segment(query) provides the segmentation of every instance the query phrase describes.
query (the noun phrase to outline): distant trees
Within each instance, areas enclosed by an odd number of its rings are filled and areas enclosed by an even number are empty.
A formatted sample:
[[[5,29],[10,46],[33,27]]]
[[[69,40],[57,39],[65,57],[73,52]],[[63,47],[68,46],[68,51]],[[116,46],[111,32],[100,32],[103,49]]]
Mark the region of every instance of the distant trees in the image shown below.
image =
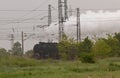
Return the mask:
[[[58,48],[61,56],[61,58],[72,59],[80,58],[82,60],[80,61],[87,62],[94,62],[94,58],[104,58],[109,57],[120,56],[120,33],[115,33],[114,36],[110,35],[109,34],[107,38],[102,38],[98,39],[94,42],[87,37],[82,41],[78,43],[73,39],[68,38],[65,34],[63,37],[63,40],[58,44]]]
[[[107,37],[105,38],[100,38],[94,41],[94,42],[87,37],[83,40],[81,42],[77,42],[72,38],[68,38],[64,33],[62,41],[58,43],[58,45],[56,43],[55,48],[56,46],[56,44],[59,51],[60,59],[69,60],[81,60],[82,62],[93,63],[95,62],[95,60],[108,57],[120,57],[120,33],[116,33],[113,35],[107,35]],[[15,42],[13,47],[11,51],[10,49],[8,52],[3,48],[0,48],[0,57],[3,57],[9,55],[9,54],[17,56],[22,56],[23,52],[22,54],[21,44],[19,42]],[[33,55],[33,51],[32,50],[28,50],[25,54],[25,56],[30,57]],[[46,52],[50,52],[51,49],[47,49],[50,48],[51,47],[46,47],[48,48],[44,50],[48,51]],[[50,53],[46,53],[48,54]]]
[[[0,57],[1,57],[4,56],[2,57],[10,55],[13,56],[22,56],[23,54],[21,46],[21,43],[17,41],[17,42],[14,43],[13,48],[7,51],[6,49],[2,48],[0,48]],[[33,50],[28,50],[25,54],[25,56],[30,57],[33,55]]]
[[[79,53],[80,56],[81,54],[82,53],[90,53],[91,51],[92,45],[93,47],[93,42],[87,37],[82,41],[77,44],[77,45]]]
[[[8,54],[9,53],[5,50],[7,49],[1,48],[0,49],[0,59],[2,57],[6,57]]]
[[[29,51],[25,52],[25,56],[28,57],[32,57],[33,55],[33,50],[27,50]]]
[[[18,42],[16,42],[16,44],[15,42],[11,51],[12,54],[18,56],[22,56],[23,52],[22,54],[21,44]]]
[[[93,43],[87,36],[81,43],[80,41],[79,48],[81,52],[86,52],[88,53],[91,52],[91,49],[93,45]]]
[[[62,40],[58,45],[59,52],[62,59],[65,58],[63,59],[70,60],[74,60],[79,59],[83,62],[92,62],[93,63],[94,62],[93,57],[91,53],[92,45],[93,47],[93,42],[87,37],[82,41],[78,43],[73,39],[69,38],[65,35],[64,35]]]
[[[77,55],[79,59],[83,62],[94,63],[93,55],[92,55],[91,51],[93,46],[93,42],[87,37],[85,39],[77,44],[78,50],[78,55]]]
[[[76,54],[77,56],[77,52],[76,41],[75,43],[74,39],[72,39],[68,38],[64,33],[62,41],[58,44],[58,47],[59,53],[61,57],[61,58],[69,60],[73,60],[77,57]]]
[[[104,38],[103,40],[108,44],[111,49],[111,50],[109,54],[109,56],[120,56],[120,45],[119,47],[120,44],[118,39],[114,36],[108,35],[108,38],[106,39]]]
[[[100,39],[96,41],[92,48],[92,52],[94,56],[99,57],[101,58],[102,56],[102,58],[107,56],[111,51],[111,48],[104,40]]]

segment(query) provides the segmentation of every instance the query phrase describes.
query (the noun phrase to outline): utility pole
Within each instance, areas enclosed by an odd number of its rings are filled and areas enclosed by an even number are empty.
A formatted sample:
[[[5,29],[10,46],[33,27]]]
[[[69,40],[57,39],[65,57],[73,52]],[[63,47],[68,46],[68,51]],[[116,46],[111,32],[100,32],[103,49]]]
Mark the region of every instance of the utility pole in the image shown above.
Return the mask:
[[[61,1],[63,0],[58,0],[58,14],[59,28],[59,43],[61,41],[64,33],[64,24],[65,20],[69,19],[68,18],[68,11],[67,0]],[[63,9],[64,7],[64,11]],[[64,14],[64,15],[63,16],[63,14]]]
[[[64,14],[65,12],[64,16],[65,15],[64,19],[67,20],[68,18],[68,9],[67,0],[64,0]]]
[[[69,16],[72,16],[72,12],[73,13],[71,5],[70,4],[69,11]]]
[[[77,42],[81,41],[81,32],[80,19],[80,10],[81,9],[77,8]]]
[[[14,43],[14,36],[15,35],[11,34],[11,51],[13,49]]]
[[[22,37],[22,56],[24,53],[24,35],[23,30],[21,34],[23,35],[21,35]]]
[[[59,43],[62,39],[62,38],[64,31],[63,24],[64,20],[63,15],[63,8],[62,1],[60,0],[58,0],[58,15],[59,27]]]
[[[48,25],[49,27],[52,22],[52,18],[51,11],[51,5],[49,3],[48,8]]]

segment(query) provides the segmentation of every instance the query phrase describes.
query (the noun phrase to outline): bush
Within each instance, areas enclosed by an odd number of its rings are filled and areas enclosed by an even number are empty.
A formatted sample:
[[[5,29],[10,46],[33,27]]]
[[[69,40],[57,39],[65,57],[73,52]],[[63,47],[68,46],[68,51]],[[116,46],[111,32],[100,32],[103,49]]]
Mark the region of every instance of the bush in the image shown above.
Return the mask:
[[[109,67],[109,71],[115,71],[120,70],[120,65],[116,63],[110,63],[108,69]]]
[[[95,63],[95,61],[93,55],[89,53],[82,53],[81,55],[81,59],[80,59],[82,63]]]
[[[111,51],[111,47],[103,40],[100,39],[97,41],[96,42],[92,48],[92,53],[95,57],[100,58],[104,58],[108,57],[108,55]]]
[[[63,39],[62,40],[58,45],[59,54],[61,59],[66,60],[75,60],[77,56],[77,47],[76,49],[77,44],[74,39],[70,38],[69,38],[65,35],[63,35]]]

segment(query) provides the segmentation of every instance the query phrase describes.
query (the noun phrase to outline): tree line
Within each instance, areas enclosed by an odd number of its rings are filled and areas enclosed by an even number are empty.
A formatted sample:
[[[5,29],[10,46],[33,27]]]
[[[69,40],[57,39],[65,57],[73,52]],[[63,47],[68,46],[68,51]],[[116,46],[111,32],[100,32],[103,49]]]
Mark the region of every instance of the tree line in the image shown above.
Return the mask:
[[[88,38],[90,37],[87,37],[83,40],[80,42],[76,42],[74,39],[70,38],[69,38],[65,35],[63,35],[63,39],[62,40],[58,45],[59,52],[62,59],[69,60],[75,60],[77,59],[82,61],[83,62],[88,62],[93,63],[98,59],[109,57],[119,57],[120,55],[120,33],[116,33],[113,35],[107,35],[107,37],[105,38],[98,38],[98,39],[94,41],[90,39]]]
[[[77,42],[72,38],[67,37],[64,33],[63,37],[62,41],[58,43],[57,47],[59,52],[60,58],[60,59],[67,60],[81,60],[82,62],[86,62],[93,63],[98,59],[110,57],[119,57],[120,55],[120,33],[115,33],[114,35],[110,35],[108,34],[106,38],[99,38],[94,41],[94,40],[89,39],[89,37],[87,37],[83,40],[79,42]],[[3,57],[11,55],[14,56],[21,56],[23,55],[21,47],[21,44],[19,42],[15,42],[17,43],[14,43],[14,45],[12,49],[7,51],[6,49],[2,48],[0,48],[0,58]],[[33,50],[28,50],[30,51],[25,52],[24,56],[32,57],[33,53]]]
[[[18,42],[15,42],[12,48],[13,49],[8,50],[8,51],[4,48],[0,48],[0,58],[11,56],[21,56],[19,57],[24,56],[31,57],[33,53],[33,50],[28,50],[28,51],[24,53],[22,52],[21,43],[17,41]]]

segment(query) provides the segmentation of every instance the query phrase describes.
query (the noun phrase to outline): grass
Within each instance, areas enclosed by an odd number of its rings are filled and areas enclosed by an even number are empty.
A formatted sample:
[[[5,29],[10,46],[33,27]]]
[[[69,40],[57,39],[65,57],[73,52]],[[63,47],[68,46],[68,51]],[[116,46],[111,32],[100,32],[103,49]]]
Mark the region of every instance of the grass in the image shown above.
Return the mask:
[[[120,78],[120,58],[110,58],[102,60],[100,60],[96,63],[94,64],[82,63],[79,61],[66,61],[50,60],[52,59],[46,60],[37,60],[25,58],[17,57],[8,57],[6,58],[0,58],[0,78]]]

